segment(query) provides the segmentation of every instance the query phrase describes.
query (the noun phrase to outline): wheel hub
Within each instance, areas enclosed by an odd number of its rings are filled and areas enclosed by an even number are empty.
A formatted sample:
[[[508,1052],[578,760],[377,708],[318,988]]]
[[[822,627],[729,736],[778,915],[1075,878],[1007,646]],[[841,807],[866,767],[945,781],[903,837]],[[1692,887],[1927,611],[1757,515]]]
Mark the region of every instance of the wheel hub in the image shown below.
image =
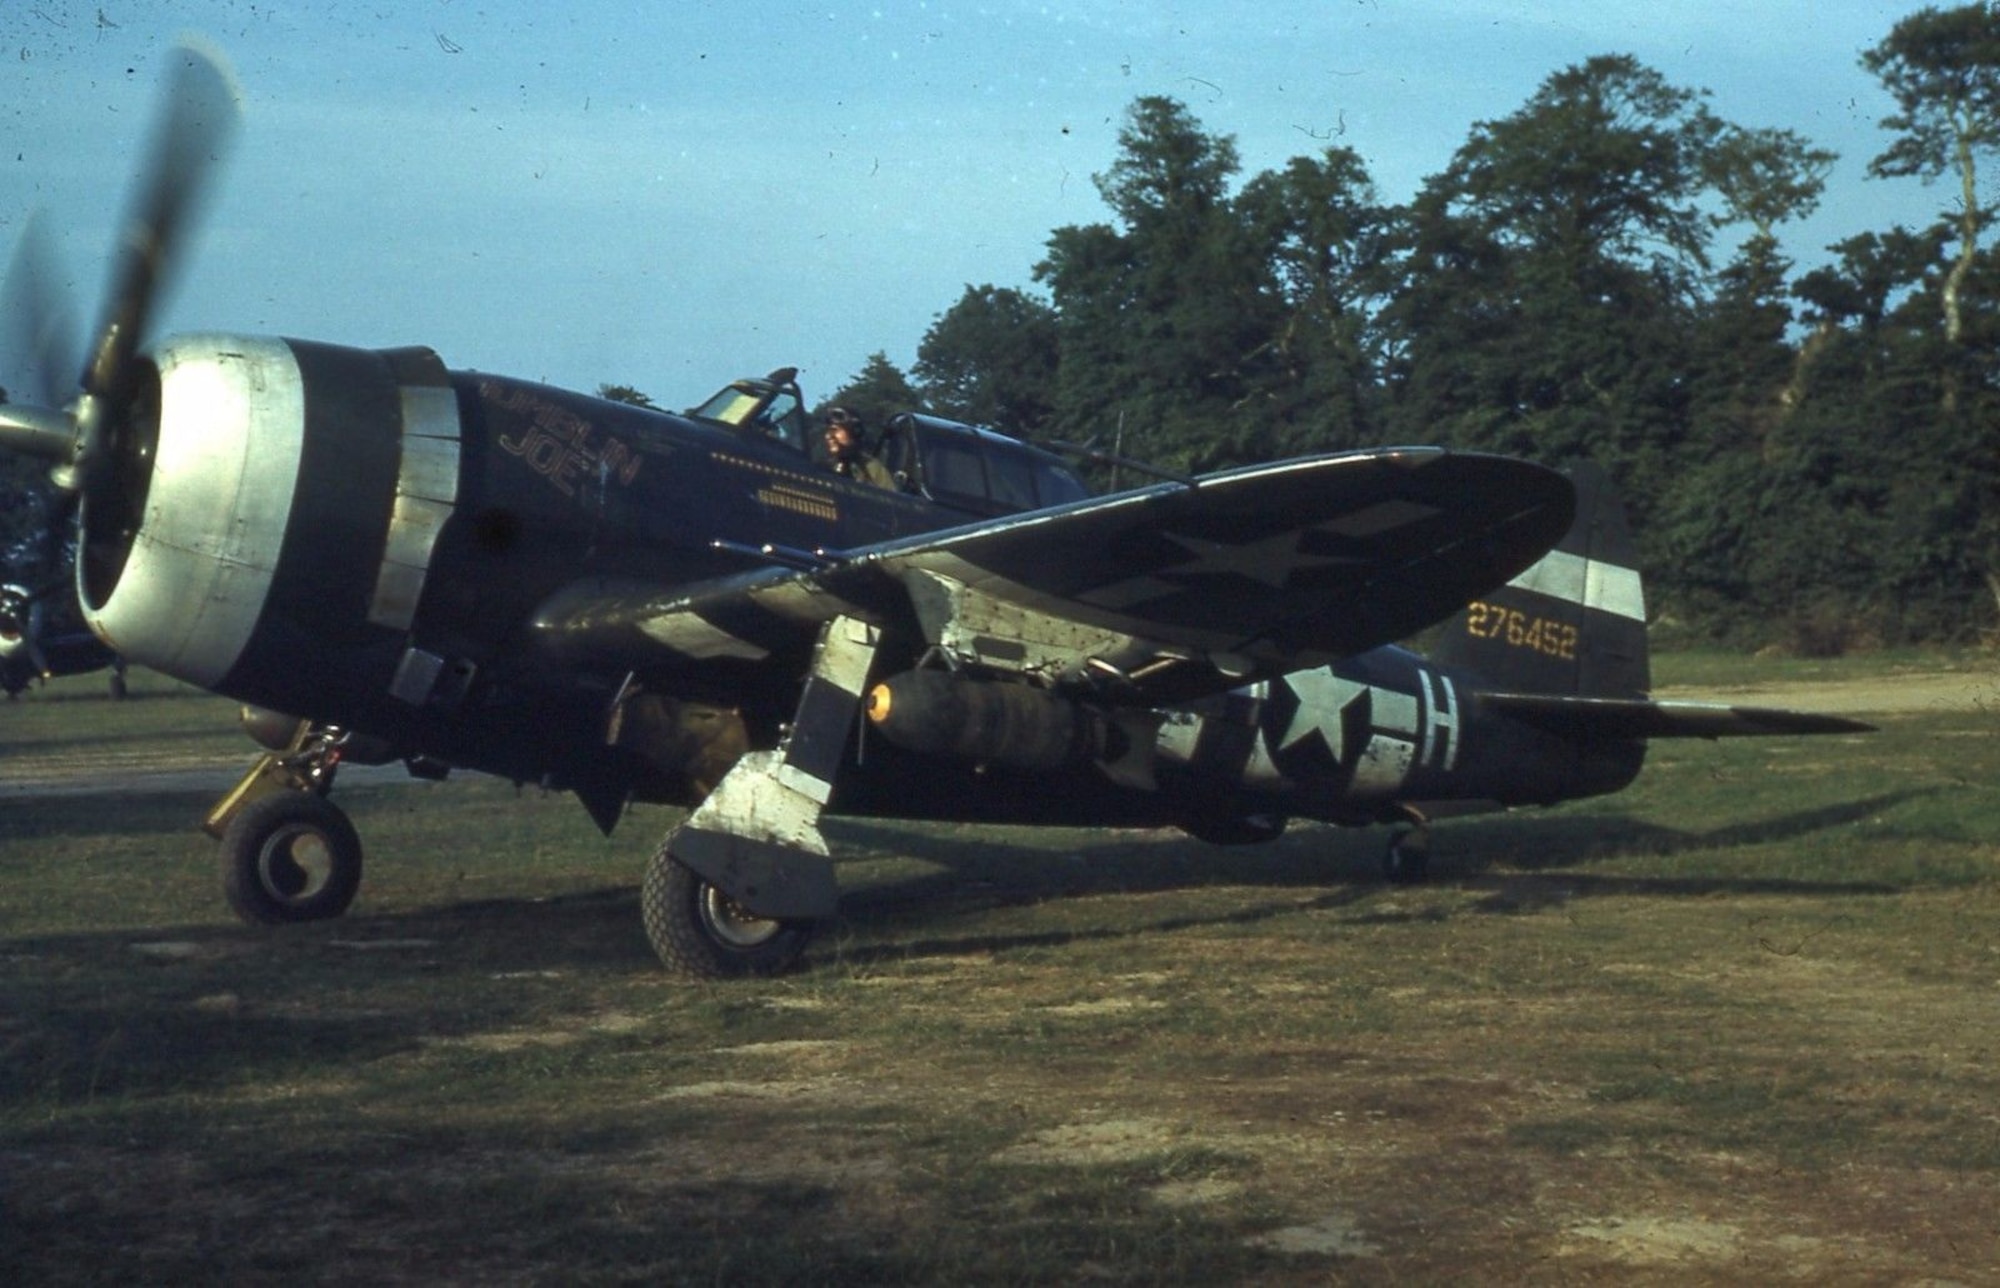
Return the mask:
[[[755,916],[713,886],[704,883],[698,898],[698,908],[704,924],[717,940],[737,948],[755,948],[768,942],[782,930],[782,923],[773,919]]]
[[[265,841],[258,853],[258,873],[262,885],[277,901],[290,902],[311,898],[326,888],[332,877],[334,862],[328,839],[318,829],[300,824],[280,829]]]

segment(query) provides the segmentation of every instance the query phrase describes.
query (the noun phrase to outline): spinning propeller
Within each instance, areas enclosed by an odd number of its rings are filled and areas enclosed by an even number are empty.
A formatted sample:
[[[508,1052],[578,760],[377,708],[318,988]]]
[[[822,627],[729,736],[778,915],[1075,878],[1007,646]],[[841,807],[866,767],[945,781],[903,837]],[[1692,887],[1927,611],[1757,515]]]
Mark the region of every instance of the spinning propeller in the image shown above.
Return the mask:
[[[184,44],[173,51],[162,107],[119,245],[99,328],[72,400],[57,406],[80,370],[69,347],[69,309],[55,288],[50,241],[39,220],[31,220],[21,236],[0,303],[0,342],[11,365],[32,384],[18,391],[30,400],[0,404],[0,448],[52,462],[51,478],[68,500],[52,508],[51,531],[65,523],[76,498],[87,500],[110,485],[145,378],[138,348],[185,252],[215,171],[234,133],[239,116],[236,85],[217,53]]]

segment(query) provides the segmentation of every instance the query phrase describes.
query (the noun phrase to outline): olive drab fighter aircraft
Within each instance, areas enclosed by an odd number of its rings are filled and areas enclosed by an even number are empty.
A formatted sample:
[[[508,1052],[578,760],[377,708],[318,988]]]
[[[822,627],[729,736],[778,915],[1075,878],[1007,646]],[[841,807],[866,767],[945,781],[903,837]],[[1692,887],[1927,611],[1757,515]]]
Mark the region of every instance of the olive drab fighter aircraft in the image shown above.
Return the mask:
[[[735,382],[691,412],[676,415],[448,367],[427,348],[364,350],[294,339],[201,333],[140,345],[237,111],[232,83],[214,56],[183,48],[78,393],[65,404],[0,406],[0,447],[52,461],[55,482],[81,504],[77,593],[94,634],[127,659],[238,700],[270,752],[212,812],[229,903],[253,923],[338,916],[361,881],[360,840],[327,791],[341,762],[396,762],[432,778],[458,767],[569,790],[607,831],[633,800],[688,807],[646,866],[641,902],[647,935],[666,964],[702,977],[771,972],[792,964],[838,895],[823,814],[1176,827],[1216,843],[1268,840],[1294,819],[1399,824],[1385,867],[1396,880],[1423,875],[1425,821],[1446,810],[1548,803],[1622,788],[1654,736],[1826,732],[1866,727],[1824,717],[1649,701],[1642,592],[1623,518],[1599,474],[1422,446],[1317,455],[1092,496],[1059,456],[983,430],[910,414],[891,422],[882,448],[899,488],[856,485],[813,459],[795,372]],[[1444,642],[1425,658],[1392,643],[1441,622]],[[54,300],[10,301],[34,320],[59,314]]]

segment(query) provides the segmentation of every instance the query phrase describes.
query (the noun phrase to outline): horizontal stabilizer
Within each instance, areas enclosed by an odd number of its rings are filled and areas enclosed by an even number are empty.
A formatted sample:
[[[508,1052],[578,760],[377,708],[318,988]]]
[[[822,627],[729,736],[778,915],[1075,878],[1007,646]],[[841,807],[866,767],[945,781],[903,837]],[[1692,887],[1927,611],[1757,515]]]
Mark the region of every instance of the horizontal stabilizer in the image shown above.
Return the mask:
[[[1483,708],[1576,741],[1630,741],[1674,737],[1714,738],[1749,736],[1785,736],[1871,732],[1875,726],[1838,716],[1774,709],[1691,702],[1659,702],[1637,699],[1609,699],[1514,693],[1483,693],[1476,698]]]

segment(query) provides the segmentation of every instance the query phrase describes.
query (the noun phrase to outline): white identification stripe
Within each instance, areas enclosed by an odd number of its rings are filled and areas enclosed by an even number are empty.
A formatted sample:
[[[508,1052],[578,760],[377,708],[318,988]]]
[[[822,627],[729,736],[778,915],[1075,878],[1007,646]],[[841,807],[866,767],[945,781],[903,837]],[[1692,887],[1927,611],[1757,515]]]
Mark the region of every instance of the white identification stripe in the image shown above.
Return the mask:
[[[1029,617],[1039,613],[1058,620],[1062,636],[1070,639],[1088,630],[1120,640],[1158,640],[1205,650],[1229,650],[1242,644],[1242,630],[1203,629],[1185,621],[1166,628],[1153,619],[1121,610],[1120,604],[1099,600],[1102,595],[1113,600],[1135,588],[1133,580],[1107,583],[1069,598],[1015,582],[969,562],[949,551],[925,551],[911,558],[890,557],[883,566],[904,576],[913,571],[961,584],[988,604],[1004,605]],[[1116,645],[1102,642],[1090,644],[1087,651],[1103,653]]]
[[[422,386],[401,388],[402,434],[396,497],[368,620],[398,630],[409,630],[426,580],[431,554],[444,524],[453,514],[458,482],[460,446],[456,399],[451,388]]]
[[[705,659],[726,657],[760,660],[770,655],[768,649],[733,635],[689,612],[664,615],[641,622],[638,627],[646,636],[687,657]]]
[[[1561,551],[1553,551],[1508,584],[1512,587],[1535,592],[1568,602],[1641,622],[1646,619],[1641,575],[1634,569],[1597,561]]]
[[[830,800],[833,778],[838,771],[848,728],[859,705],[879,636],[875,627],[844,615],[829,623],[814,660],[807,697],[803,699],[791,733],[786,737],[774,775],[781,784],[823,806]],[[837,692],[843,700],[836,709],[833,703],[813,700],[812,686],[825,686]]]
[[[751,590],[748,597],[757,608],[798,624],[816,625],[835,616],[844,616],[859,619],[867,617],[864,610],[803,579],[796,578]]]
[[[767,842],[810,855],[825,856],[829,851],[817,825],[823,801],[796,790],[781,779],[779,752],[757,751],[744,754],[684,823],[689,829]]]

